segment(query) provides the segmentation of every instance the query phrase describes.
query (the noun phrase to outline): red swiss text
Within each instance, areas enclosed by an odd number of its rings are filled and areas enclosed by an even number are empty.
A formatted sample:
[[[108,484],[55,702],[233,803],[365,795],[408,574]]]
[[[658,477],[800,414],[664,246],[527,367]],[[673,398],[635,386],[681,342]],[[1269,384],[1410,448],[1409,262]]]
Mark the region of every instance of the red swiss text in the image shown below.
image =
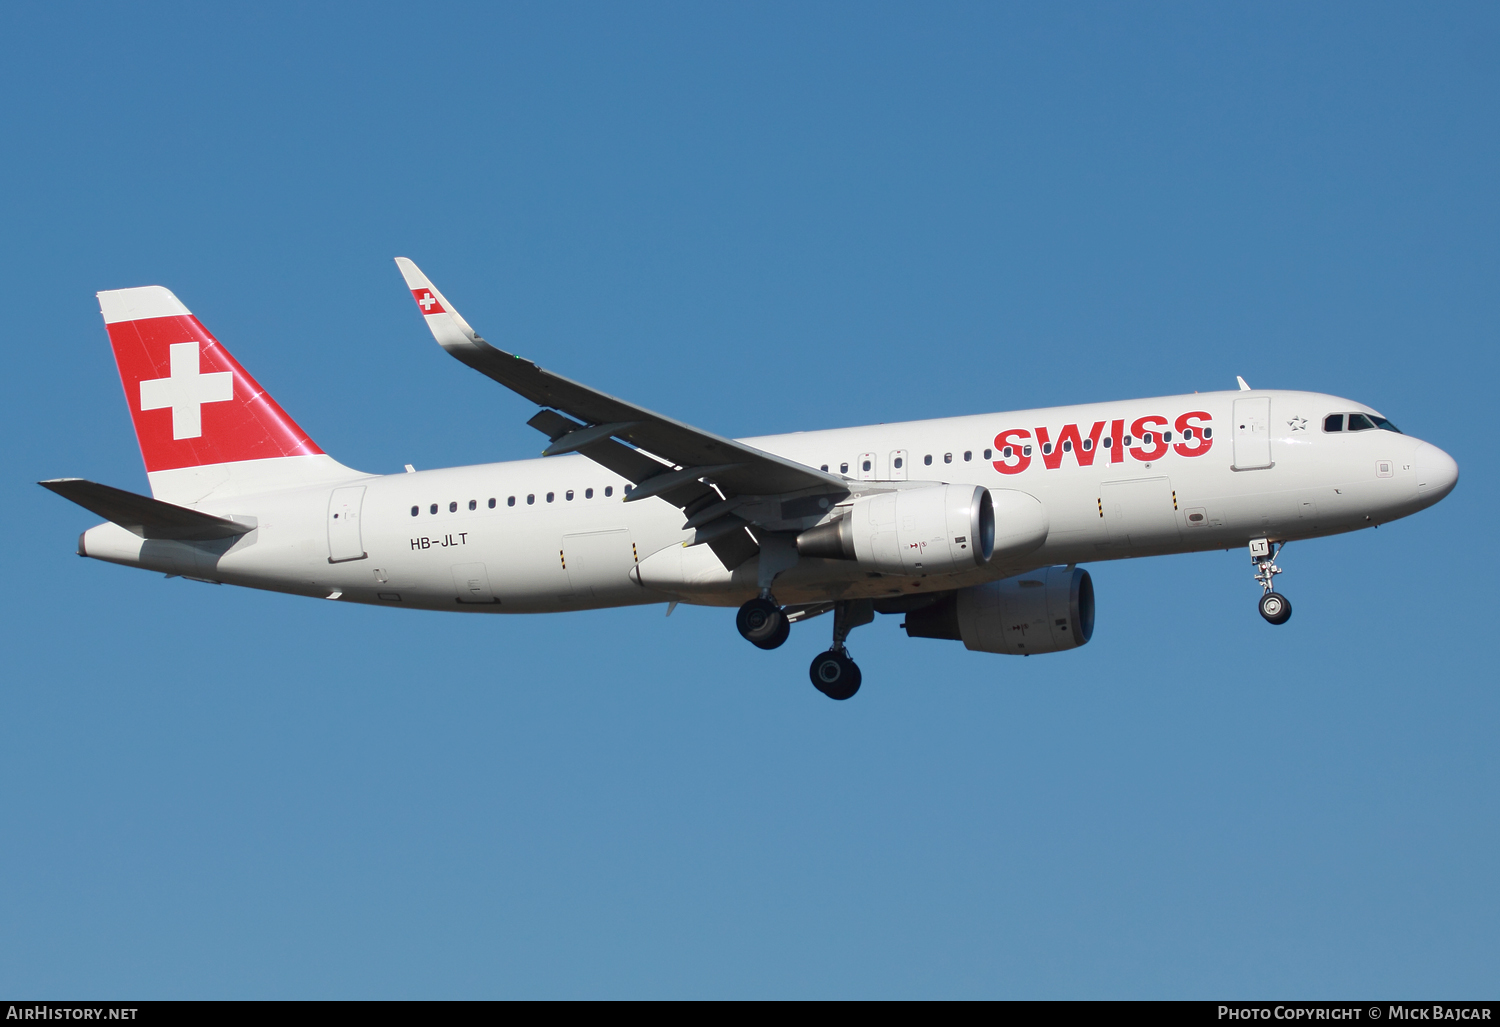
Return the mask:
[[[993,467],[1002,474],[1017,474],[1027,470],[1038,454],[1045,469],[1056,470],[1068,459],[1080,467],[1091,467],[1099,457],[1111,464],[1123,463],[1128,455],[1137,461],[1148,462],[1162,458],[1170,450],[1184,457],[1203,456],[1213,447],[1212,419],[1206,411],[1190,411],[1170,420],[1162,415],[1146,415],[1129,422],[1123,419],[1095,422],[1084,431],[1078,424],[1064,424],[1054,435],[1048,427],[1006,429],[996,435]]]

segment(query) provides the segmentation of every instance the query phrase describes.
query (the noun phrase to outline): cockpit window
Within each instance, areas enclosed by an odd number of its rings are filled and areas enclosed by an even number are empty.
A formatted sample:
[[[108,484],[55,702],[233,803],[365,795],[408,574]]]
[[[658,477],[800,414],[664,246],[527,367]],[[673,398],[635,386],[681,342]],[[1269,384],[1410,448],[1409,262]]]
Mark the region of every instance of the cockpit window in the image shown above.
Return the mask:
[[[1353,432],[1379,429],[1401,434],[1400,430],[1390,421],[1375,414],[1357,413],[1332,414],[1325,417],[1323,427],[1325,432],[1335,432],[1346,431]]]

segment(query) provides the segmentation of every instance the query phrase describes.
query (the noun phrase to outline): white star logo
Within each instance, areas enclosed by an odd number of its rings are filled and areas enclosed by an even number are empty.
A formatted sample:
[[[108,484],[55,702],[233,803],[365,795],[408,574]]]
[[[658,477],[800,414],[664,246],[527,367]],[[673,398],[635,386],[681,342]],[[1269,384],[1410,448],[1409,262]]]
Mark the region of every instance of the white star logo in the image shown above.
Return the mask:
[[[1287,423],[1293,432],[1306,430],[1307,419],[1300,417],[1291,418]]]

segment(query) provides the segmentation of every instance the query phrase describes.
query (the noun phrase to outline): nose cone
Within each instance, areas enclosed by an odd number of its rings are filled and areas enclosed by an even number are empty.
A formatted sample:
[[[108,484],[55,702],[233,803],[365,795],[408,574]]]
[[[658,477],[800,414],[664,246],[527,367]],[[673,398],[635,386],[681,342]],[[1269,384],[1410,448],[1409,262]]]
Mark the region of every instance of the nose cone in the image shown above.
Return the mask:
[[[1414,460],[1419,498],[1428,503],[1435,503],[1450,493],[1456,485],[1459,475],[1458,465],[1447,453],[1429,443],[1423,442],[1417,448]]]

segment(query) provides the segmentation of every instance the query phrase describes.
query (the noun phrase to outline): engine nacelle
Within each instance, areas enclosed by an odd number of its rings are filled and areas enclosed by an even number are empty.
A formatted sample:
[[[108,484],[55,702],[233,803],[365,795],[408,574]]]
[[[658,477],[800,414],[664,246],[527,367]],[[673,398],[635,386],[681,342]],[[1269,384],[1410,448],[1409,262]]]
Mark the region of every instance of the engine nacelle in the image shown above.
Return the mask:
[[[932,604],[907,613],[905,627],[909,636],[961,640],[969,650],[1022,655],[1062,651],[1084,645],[1092,636],[1095,612],[1093,586],[1087,570],[1053,566],[1018,576],[958,590]]]
[[[833,520],[803,532],[797,539],[797,550],[804,556],[851,560],[871,569],[891,574],[919,576],[967,571],[987,564],[994,550],[995,518],[993,503],[986,488],[971,485],[937,485],[875,494],[839,508]]]
[[[1011,557],[1023,555],[1040,547],[1048,538],[1049,522],[1045,508],[1034,496],[1017,490],[987,490],[977,486],[945,485],[902,490],[864,498],[838,508],[833,519],[802,533],[797,540],[797,551],[805,556],[858,561],[872,569],[895,574],[916,576],[972,570],[998,556]]]

